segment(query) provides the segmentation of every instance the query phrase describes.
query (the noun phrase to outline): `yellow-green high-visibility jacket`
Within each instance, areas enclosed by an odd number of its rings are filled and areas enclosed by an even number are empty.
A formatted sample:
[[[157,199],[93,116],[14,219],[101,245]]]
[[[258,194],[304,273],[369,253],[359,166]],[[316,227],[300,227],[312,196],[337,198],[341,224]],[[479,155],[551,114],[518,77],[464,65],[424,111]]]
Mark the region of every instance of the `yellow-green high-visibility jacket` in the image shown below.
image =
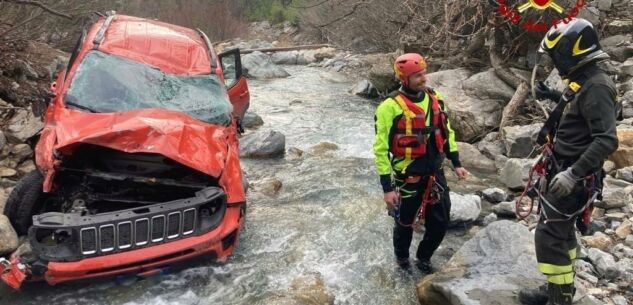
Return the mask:
[[[380,176],[391,175],[392,171],[401,172],[412,163],[412,160],[394,159],[392,164],[389,151],[390,147],[390,133],[394,124],[403,114],[403,110],[393,98],[387,98],[377,108],[375,114],[375,140],[373,146],[377,171]],[[455,133],[447,118],[447,127],[446,144],[449,149],[445,149],[447,156],[452,162],[455,167],[461,166],[459,161],[458,150],[455,138]],[[430,100],[429,94],[424,94],[424,98],[421,101],[412,99],[416,105],[427,111]],[[441,109],[446,112],[447,108],[443,102],[443,97],[440,92],[435,91],[435,95],[440,102]],[[426,121],[426,126],[431,126],[431,116],[427,114]]]

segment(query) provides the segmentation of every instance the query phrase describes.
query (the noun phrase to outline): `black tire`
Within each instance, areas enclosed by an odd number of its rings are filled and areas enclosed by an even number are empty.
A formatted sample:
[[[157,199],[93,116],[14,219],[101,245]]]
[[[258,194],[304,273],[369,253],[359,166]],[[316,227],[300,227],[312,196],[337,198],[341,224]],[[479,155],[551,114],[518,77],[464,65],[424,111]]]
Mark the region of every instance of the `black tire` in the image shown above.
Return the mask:
[[[20,179],[8,198],[5,206],[4,213],[9,219],[17,233],[21,236],[27,234],[29,228],[32,224],[32,217],[41,207],[44,195],[43,190],[43,175],[36,169]]]

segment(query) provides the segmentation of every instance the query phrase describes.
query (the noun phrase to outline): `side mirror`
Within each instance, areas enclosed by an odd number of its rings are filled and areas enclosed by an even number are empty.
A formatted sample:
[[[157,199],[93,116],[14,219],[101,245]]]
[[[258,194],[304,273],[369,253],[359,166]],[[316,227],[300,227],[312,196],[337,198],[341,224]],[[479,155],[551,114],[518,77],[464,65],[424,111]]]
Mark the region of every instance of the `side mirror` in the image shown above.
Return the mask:
[[[219,55],[226,87],[229,88],[233,87],[238,81],[242,75],[242,68],[239,48],[235,48],[227,51],[220,54]]]

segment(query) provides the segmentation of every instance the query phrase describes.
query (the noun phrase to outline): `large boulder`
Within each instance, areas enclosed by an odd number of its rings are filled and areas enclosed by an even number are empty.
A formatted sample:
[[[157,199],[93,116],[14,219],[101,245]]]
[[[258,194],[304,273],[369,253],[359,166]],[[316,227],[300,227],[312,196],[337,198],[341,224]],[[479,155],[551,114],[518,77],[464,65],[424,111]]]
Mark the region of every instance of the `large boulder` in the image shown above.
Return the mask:
[[[514,94],[515,90],[497,76],[493,68],[491,68],[485,71],[475,74],[470,77],[463,82],[463,88],[467,95],[481,99],[495,99],[510,100]]]
[[[604,50],[614,59],[620,62],[623,62],[630,57],[633,56],[633,47],[630,46],[632,39],[630,34],[626,35],[619,35],[611,36],[601,40],[600,43]]]
[[[270,57],[270,56],[256,50],[255,52],[244,55],[241,59],[243,67],[247,69],[247,75],[252,78],[259,79],[282,78],[290,76],[288,72],[282,68],[274,64]]]
[[[505,145],[503,141],[499,139],[499,132],[492,132],[487,135],[479,142],[475,146],[487,157],[493,160],[495,160],[502,156],[505,156],[507,152]]]
[[[628,76],[633,76],[633,58],[629,58],[622,64],[621,69],[622,73],[626,74]]]
[[[263,119],[258,115],[255,113],[248,111],[247,111],[242,120],[242,127],[245,128],[250,128],[248,129],[256,128],[263,125],[264,123]]]
[[[357,83],[354,86],[349,92],[351,94],[366,98],[374,98],[378,96],[378,94],[377,90],[369,80],[362,80]]]
[[[270,130],[268,131],[260,131],[247,135],[240,139],[240,157],[247,157],[264,158],[269,157],[280,157],[284,155],[285,149],[285,136],[279,132]]]
[[[470,222],[475,220],[478,218],[481,211],[481,197],[474,195],[463,195],[452,192],[450,192],[451,205],[450,218],[451,223],[455,224],[460,223]]]
[[[508,157],[513,158],[519,158],[534,157],[529,155],[533,153],[538,133],[542,127],[541,123],[524,126],[508,126],[503,128],[502,133]]]
[[[28,139],[34,136],[42,130],[44,126],[44,124],[40,118],[36,116],[30,111],[22,109],[18,111],[9,121],[5,130],[5,134],[9,142],[16,144],[25,142]]]
[[[497,172],[494,161],[489,159],[485,156],[474,146],[468,143],[461,142],[457,143],[461,162],[464,167],[469,170],[475,170],[480,172],[489,173],[495,173]]]
[[[500,175],[500,179],[508,188],[513,189],[520,189],[524,187],[529,175],[529,171],[535,160],[533,159],[523,159],[511,158],[506,161],[505,166],[501,170]]]
[[[16,232],[12,226],[8,218],[4,215],[0,213],[0,255],[8,254],[14,251],[18,246],[18,237]]]
[[[449,109],[449,115],[451,120],[451,124],[456,133],[457,139],[464,142],[472,142],[484,136],[488,131],[492,130],[498,126],[501,119],[501,113],[507,101],[503,99],[485,99],[469,96],[463,87],[463,83],[473,74],[469,70],[461,68],[460,69],[446,70],[428,74],[428,85],[443,94],[445,102]]]
[[[500,220],[492,223],[478,233],[461,247],[440,271],[430,276],[425,277],[417,286],[418,299],[421,304],[465,305],[496,304],[512,305],[519,304],[516,295],[516,291],[525,287],[535,287],[545,282],[545,277],[538,272],[534,248],[534,237],[525,226],[506,220]]]
[[[382,93],[386,93],[393,88],[397,86],[398,81],[395,77],[393,66],[393,59],[386,55],[385,58],[377,61],[373,63],[369,72],[369,80],[378,91]]]
[[[482,191],[482,195],[484,199],[491,203],[499,203],[506,200],[508,196],[506,192],[504,190],[494,187],[496,188],[490,188]]]
[[[276,52],[271,55],[271,59],[273,63],[277,64],[294,65],[298,64],[300,53],[297,51],[288,51],[284,52]]]
[[[590,248],[587,255],[596,268],[599,274],[609,279],[613,279],[617,277],[620,273],[620,272],[613,256],[610,254],[598,249],[594,248]]]
[[[619,142],[618,149],[608,158],[613,161],[618,169],[624,167],[633,166],[633,129],[630,128],[630,126],[624,126],[622,127],[618,126],[617,133],[618,138]]]

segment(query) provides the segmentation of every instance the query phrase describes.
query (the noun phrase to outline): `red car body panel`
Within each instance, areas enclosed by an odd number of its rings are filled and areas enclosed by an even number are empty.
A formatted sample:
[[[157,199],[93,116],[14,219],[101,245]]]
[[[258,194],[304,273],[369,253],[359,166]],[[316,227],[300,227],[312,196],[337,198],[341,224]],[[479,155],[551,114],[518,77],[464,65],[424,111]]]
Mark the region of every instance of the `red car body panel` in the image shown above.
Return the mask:
[[[29,271],[15,254],[11,257],[10,266],[0,266],[0,278],[11,287],[18,289],[24,281],[45,280],[52,285],[70,281],[115,275],[125,273],[150,274],[159,267],[200,255],[212,253],[220,260],[225,259],[234,249],[243,222],[245,197],[239,158],[239,145],[235,118],[229,126],[221,126],[205,123],[179,112],[153,108],[114,113],[92,113],[66,108],[63,101],[64,94],[68,91],[78,66],[89,51],[97,50],[154,66],[169,74],[186,75],[201,75],[215,73],[224,81],[220,62],[214,51],[209,49],[200,33],[194,30],[156,21],[121,15],[117,14],[105,32],[104,39],[97,44],[95,38],[103,27],[106,18],[102,18],[93,25],[85,36],[83,44],[68,69],[59,75],[55,85],[56,95],[49,106],[45,115],[45,125],[35,151],[36,165],[44,176],[43,192],[55,191],[55,174],[60,165],[60,155],[72,155],[75,149],[82,144],[92,144],[130,153],[153,153],[162,155],[186,166],[216,178],[227,196],[227,209],[221,224],[210,232],[150,247],[84,259],[74,262],[48,262],[46,274],[39,277],[31,275]],[[245,79],[241,77],[227,92],[238,113],[242,114],[248,106],[249,94]],[[227,245],[222,241],[230,235],[236,238]]]

